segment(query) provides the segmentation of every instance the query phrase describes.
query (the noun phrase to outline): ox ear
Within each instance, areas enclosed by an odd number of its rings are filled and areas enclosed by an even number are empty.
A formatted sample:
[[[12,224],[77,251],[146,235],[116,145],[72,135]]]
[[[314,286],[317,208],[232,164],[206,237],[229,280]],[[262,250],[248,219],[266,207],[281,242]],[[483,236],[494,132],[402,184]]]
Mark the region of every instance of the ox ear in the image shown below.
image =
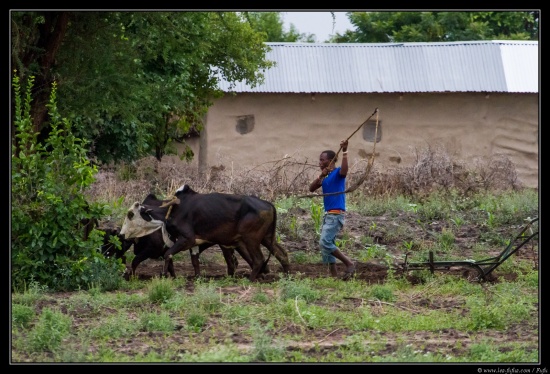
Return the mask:
[[[184,194],[195,193],[189,185],[185,184],[176,190],[175,195],[177,196],[181,194]]]
[[[130,221],[134,216],[134,212],[132,211],[128,211],[127,216]]]

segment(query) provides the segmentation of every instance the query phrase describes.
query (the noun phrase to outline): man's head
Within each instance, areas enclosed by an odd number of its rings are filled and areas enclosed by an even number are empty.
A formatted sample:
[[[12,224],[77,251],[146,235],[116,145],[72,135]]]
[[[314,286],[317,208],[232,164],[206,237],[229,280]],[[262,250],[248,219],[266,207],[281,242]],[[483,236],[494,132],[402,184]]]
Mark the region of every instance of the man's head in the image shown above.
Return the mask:
[[[335,158],[336,155],[334,151],[330,150],[325,150],[320,154],[319,161],[319,165],[322,169],[328,167],[329,167],[332,160],[335,164],[337,162],[337,158]]]

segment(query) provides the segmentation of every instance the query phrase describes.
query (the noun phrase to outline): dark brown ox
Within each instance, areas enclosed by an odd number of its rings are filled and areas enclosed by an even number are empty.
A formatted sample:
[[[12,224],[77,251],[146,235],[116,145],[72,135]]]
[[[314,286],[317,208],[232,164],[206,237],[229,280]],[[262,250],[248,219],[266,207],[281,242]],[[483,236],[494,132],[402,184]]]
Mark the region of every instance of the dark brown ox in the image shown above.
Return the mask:
[[[104,228],[105,236],[102,251],[105,256],[110,257],[121,258],[124,264],[126,260],[125,254],[133,245],[135,257],[133,259],[131,265],[131,269],[127,269],[124,276],[127,280],[136,273],[136,269],[140,263],[148,259],[156,259],[163,257],[168,247],[173,244],[169,236],[170,241],[166,244],[161,228],[147,235],[138,238],[126,239],[117,228]],[[234,253],[234,248],[227,246],[220,246],[225,259],[227,263],[227,271],[228,275],[233,276],[238,265],[238,261]],[[169,200],[163,200],[159,199],[153,194],[149,194],[144,200],[142,204],[146,205],[159,207]],[[200,253],[214,245],[211,243],[202,243],[192,250],[195,254],[197,262]],[[121,244],[121,249],[118,249],[108,241],[111,236],[117,236]],[[170,263],[168,271],[174,278],[175,274],[173,263]],[[195,276],[200,275],[195,271]],[[165,212],[169,209],[165,207]]]
[[[175,238],[174,244],[164,254],[165,264],[163,272],[168,275],[173,255],[183,250],[190,250],[195,246],[205,243],[236,247],[242,257],[250,261],[252,269],[249,279],[253,282],[263,270],[266,262],[260,247],[262,245],[268,249],[270,254],[274,255],[283,267],[283,271],[288,273],[290,267],[287,253],[276,241],[276,210],[273,204],[253,196],[216,193],[200,194],[192,190],[187,184],[177,190],[171,203],[164,207],[158,207],[135,203],[129,210],[121,232],[127,238],[137,237],[143,232],[160,228]],[[198,257],[194,258],[192,253],[193,265],[197,274],[199,264]]]

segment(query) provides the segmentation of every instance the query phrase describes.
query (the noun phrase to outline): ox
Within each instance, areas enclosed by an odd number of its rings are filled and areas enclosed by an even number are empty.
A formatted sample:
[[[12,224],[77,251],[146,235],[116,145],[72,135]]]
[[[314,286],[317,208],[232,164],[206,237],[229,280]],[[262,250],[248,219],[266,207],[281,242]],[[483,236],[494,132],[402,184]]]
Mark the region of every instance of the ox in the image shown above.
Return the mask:
[[[127,238],[137,237],[146,232],[161,229],[166,231],[175,239],[175,243],[164,254],[165,263],[163,272],[166,277],[170,268],[173,255],[183,250],[189,250],[204,243],[235,247],[241,255],[251,265],[252,269],[249,279],[253,282],[264,269],[266,262],[260,247],[261,244],[269,250],[269,256],[274,255],[283,267],[283,271],[288,273],[290,268],[287,252],[276,241],[276,209],[272,203],[252,196],[216,193],[200,194],[194,191],[187,185],[183,185],[176,192],[173,200],[160,207],[136,203],[130,208],[125,219],[121,232]],[[191,255],[196,274],[199,266],[198,259]]]
[[[140,263],[147,259],[155,259],[163,257],[168,247],[174,245],[169,236],[165,236],[159,226],[156,231],[138,238],[126,239],[117,228],[106,228],[102,229],[105,233],[104,240],[104,244],[102,248],[102,252],[105,256],[110,257],[121,258],[123,263],[127,263],[125,254],[133,244],[135,256],[131,264],[131,270],[127,269],[124,276],[127,281],[136,273],[136,269]],[[225,259],[227,263],[228,275],[233,276],[238,265],[238,261],[234,254],[234,248],[227,246],[220,246]],[[158,200],[154,194],[149,194],[145,199],[142,204],[159,207],[168,200]],[[209,243],[198,244],[198,248],[193,248],[196,260],[198,263],[198,255],[215,244]],[[109,238],[116,235],[121,243],[121,249],[119,250],[110,242]],[[171,275],[175,277],[173,263],[170,263],[168,270]],[[195,276],[199,275],[196,270]],[[245,258],[249,263],[251,262]]]

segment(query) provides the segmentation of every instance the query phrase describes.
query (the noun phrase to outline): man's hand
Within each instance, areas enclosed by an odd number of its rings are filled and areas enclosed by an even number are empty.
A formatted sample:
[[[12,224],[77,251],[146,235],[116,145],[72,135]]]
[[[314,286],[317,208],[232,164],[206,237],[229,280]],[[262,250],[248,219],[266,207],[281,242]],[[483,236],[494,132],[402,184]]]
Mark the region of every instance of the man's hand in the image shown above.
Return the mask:
[[[340,144],[340,148],[341,147],[343,152],[346,152],[347,150],[348,144],[348,140],[342,140]]]

